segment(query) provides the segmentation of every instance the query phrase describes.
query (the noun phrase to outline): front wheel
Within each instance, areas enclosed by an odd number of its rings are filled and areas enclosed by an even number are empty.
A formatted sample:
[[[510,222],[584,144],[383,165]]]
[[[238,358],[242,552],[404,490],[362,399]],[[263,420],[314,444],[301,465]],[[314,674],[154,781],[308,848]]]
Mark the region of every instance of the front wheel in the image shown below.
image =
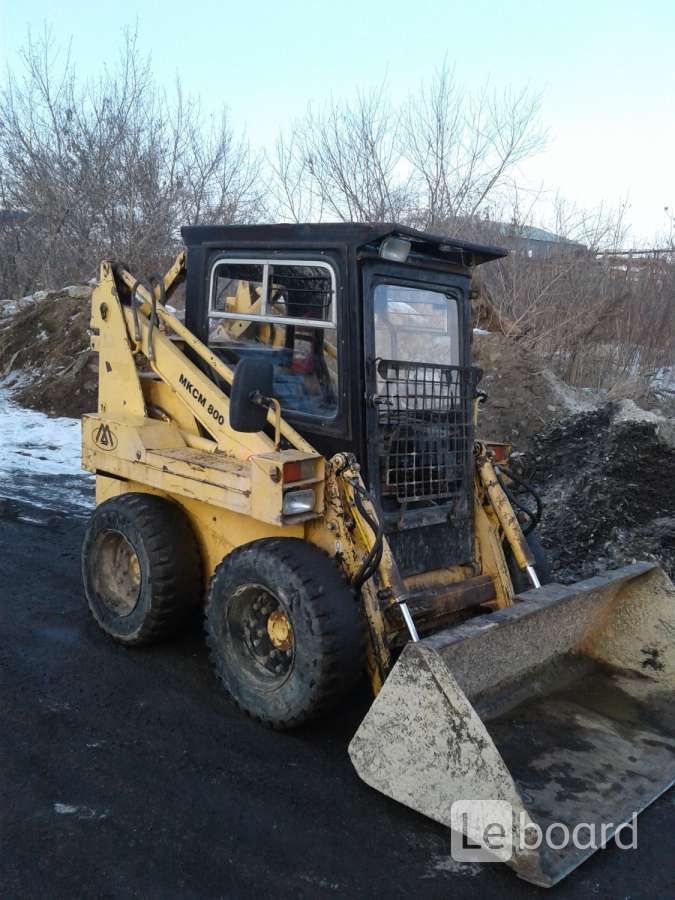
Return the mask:
[[[359,603],[330,559],[316,547],[298,538],[261,539],[234,549],[217,568],[210,586],[206,615],[207,639],[216,673],[237,705],[252,716],[277,728],[291,728],[317,716],[336,704],[343,695],[352,688],[363,672],[365,663],[365,630]]]

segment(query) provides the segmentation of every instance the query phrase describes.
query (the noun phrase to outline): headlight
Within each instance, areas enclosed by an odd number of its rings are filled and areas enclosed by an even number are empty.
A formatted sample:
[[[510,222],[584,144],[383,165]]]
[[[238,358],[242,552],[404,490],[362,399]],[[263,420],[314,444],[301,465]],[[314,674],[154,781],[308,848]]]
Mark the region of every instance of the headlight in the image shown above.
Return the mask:
[[[391,235],[382,242],[380,249],[380,256],[385,259],[405,263],[411,250],[411,242],[404,238],[395,235]]]
[[[313,511],[315,504],[315,493],[313,489],[301,489],[303,490],[288,491],[284,494],[282,509],[283,515],[294,515]]]

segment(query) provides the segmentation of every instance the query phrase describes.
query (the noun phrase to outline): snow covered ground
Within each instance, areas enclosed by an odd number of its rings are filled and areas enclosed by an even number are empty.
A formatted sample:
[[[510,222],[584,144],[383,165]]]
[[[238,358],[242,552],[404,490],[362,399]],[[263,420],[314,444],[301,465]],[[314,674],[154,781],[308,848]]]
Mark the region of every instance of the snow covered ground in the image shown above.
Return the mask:
[[[10,401],[0,388],[0,497],[24,501],[48,509],[83,513],[93,505],[94,478],[80,469],[80,422],[76,419],[50,417],[38,412],[20,407]]]
[[[658,370],[657,371],[652,378],[650,383],[653,388],[664,391],[675,392],[675,363],[669,367],[664,367]]]

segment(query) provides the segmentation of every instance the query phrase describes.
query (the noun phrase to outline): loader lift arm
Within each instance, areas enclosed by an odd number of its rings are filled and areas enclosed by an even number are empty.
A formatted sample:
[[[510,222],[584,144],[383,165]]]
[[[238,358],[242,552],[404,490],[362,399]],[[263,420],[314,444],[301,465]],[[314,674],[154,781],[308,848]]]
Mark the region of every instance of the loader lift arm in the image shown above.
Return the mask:
[[[129,316],[140,328],[139,338],[134,337],[134,352],[144,352],[153,371],[169,384],[181,384],[180,375],[190,374],[190,388],[178,394],[205,428],[212,434],[220,449],[229,448],[234,442],[251,451],[260,449],[261,443],[259,439],[232,430],[228,425],[229,397],[222,391],[196,366],[188,360],[182,352],[176,350],[166,333],[171,331],[221,378],[230,386],[233,379],[232,369],[225,364],[187,329],[185,325],[160,302],[160,290],[158,286],[151,292],[121,266],[113,266],[113,273],[129,289],[131,310],[124,308],[128,334],[134,333],[130,328]],[[162,280],[166,297],[180,283],[185,271],[185,251],[179,255]],[[298,450],[314,453],[313,449],[295,429],[282,420],[281,434],[288,444]],[[164,332],[151,330],[152,314],[157,316]],[[273,427],[277,419],[271,410],[267,420]],[[134,316],[134,308],[139,312],[138,318]],[[220,415],[209,413],[210,408]]]

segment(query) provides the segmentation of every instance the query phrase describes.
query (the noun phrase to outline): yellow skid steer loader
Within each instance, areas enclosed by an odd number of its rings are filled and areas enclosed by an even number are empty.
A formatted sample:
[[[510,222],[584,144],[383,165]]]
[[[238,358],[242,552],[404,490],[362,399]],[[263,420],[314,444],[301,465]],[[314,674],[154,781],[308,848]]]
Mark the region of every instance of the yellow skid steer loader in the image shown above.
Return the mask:
[[[239,708],[276,728],[290,728],[335,707],[367,670],[375,698],[348,749],[358,775],[377,790],[450,827],[465,843],[492,852],[485,830],[498,810],[504,839],[495,854],[531,882],[551,886],[590,854],[596,846],[551,848],[537,838],[555,823],[568,829],[604,825],[604,839],[670,786],[675,776],[675,591],[662,570],[640,563],[568,587],[552,584],[535,528],[539,516],[516,490],[529,490],[509,464],[510,446],[475,439],[480,371],[471,365],[471,275],[474,267],[504,255],[504,251],[390,225],[319,225],[185,227],[185,248],[167,274],[141,282],[120,262],[104,261],[92,299],[92,346],[99,354],[99,412],[83,418],[83,467],[96,474],[97,505],[84,538],[82,561],[86,598],[98,625],[122,644],[140,645],[176,634],[204,599],[208,643],[217,675]],[[166,303],[185,284],[185,321]]]

